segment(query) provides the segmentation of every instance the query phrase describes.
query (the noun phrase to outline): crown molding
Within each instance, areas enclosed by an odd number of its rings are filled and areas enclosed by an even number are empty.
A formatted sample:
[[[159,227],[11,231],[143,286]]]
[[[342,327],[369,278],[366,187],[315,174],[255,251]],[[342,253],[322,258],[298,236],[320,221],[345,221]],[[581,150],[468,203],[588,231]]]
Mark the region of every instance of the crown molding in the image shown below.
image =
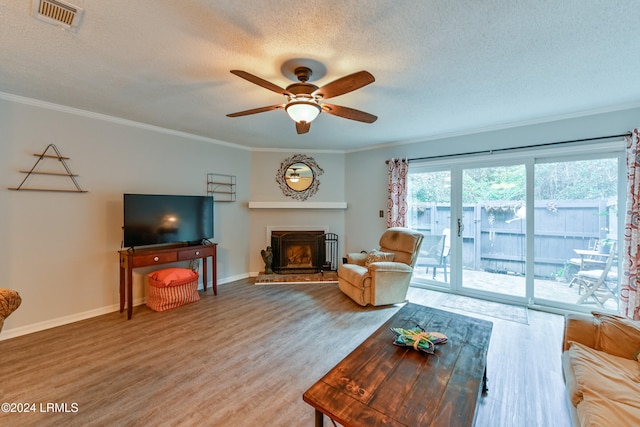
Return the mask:
[[[49,102],[7,93],[0,92],[0,99],[51,110],[98,120],[115,123],[123,125],[157,132],[166,134],[200,141],[233,148],[249,151],[250,147],[245,146],[202,136],[152,125],[108,115],[66,106]]]
[[[463,131],[446,133],[423,137],[415,138],[408,140],[396,141],[350,150],[345,150],[345,154],[360,152],[411,144],[433,141],[478,134],[534,125],[578,118],[615,112],[620,111],[640,108],[640,101],[635,103],[622,104],[596,109],[581,111],[583,112],[570,113],[542,118],[516,122],[507,123],[505,124],[471,129]]]
[[[445,133],[405,140],[391,141],[387,143],[377,144],[350,150],[336,150],[306,149],[305,153],[347,154],[439,140],[450,138],[472,135],[546,123],[614,112],[632,109],[640,107],[640,102],[615,105],[601,108],[529,120],[471,129],[463,131]],[[211,138],[143,123],[108,115],[66,106],[50,102],[8,93],[0,92],[0,99],[85,117],[153,131],[175,136],[211,143],[222,146],[253,152],[277,152],[286,153],[296,151],[288,148],[264,148],[252,147]]]

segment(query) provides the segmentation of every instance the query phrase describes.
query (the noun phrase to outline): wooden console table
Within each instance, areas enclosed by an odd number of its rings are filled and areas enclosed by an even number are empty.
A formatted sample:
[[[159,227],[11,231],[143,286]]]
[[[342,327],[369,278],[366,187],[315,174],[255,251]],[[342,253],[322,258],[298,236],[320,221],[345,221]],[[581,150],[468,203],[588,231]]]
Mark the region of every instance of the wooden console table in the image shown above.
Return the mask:
[[[208,275],[207,258],[212,257],[212,288],[215,296],[217,293],[216,243],[206,245],[161,247],[150,249],[126,250],[119,251],[120,265],[120,312],[124,312],[125,302],[127,300],[127,317],[131,320],[133,305],[133,289],[132,270],[136,268],[197,259],[203,259],[203,265],[202,272],[204,292],[207,290]]]
[[[408,303],[351,353],[302,395],[303,400],[315,408],[315,426],[322,427],[325,414],[345,427],[370,426],[471,426],[474,421],[477,402],[482,392],[486,392],[486,361],[492,326],[491,322],[414,304]],[[392,344],[395,336],[390,327],[413,328],[417,323],[428,331],[443,332],[450,340],[445,344],[439,345],[434,355],[419,353],[411,348],[397,347]]]

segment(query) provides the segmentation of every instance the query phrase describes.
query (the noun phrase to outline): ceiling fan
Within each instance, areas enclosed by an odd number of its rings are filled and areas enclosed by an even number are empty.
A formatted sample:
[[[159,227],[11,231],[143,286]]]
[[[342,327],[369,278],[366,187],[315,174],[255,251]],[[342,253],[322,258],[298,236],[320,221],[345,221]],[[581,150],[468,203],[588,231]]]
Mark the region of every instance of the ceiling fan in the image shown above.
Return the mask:
[[[292,171],[288,176],[287,178],[292,182],[297,182],[301,179],[300,174],[296,171],[300,168],[296,168],[294,167],[289,169],[293,170]]]
[[[308,83],[313,71],[307,67],[297,67],[294,72],[299,82],[291,84],[284,89],[272,83],[245,71],[231,69],[231,73],[259,86],[286,96],[287,102],[283,104],[279,104],[247,110],[226,115],[230,117],[236,117],[254,114],[283,108],[296,123],[297,134],[303,134],[309,132],[311,122],[322,112],[349,119],[366,123],[372,123],[377,120],[377,116],[351,108],[322,102],[330,98],[342,95],[363,87],[375,81],[373,75],[366,71],[360,71],[340,78],[321,87]]]

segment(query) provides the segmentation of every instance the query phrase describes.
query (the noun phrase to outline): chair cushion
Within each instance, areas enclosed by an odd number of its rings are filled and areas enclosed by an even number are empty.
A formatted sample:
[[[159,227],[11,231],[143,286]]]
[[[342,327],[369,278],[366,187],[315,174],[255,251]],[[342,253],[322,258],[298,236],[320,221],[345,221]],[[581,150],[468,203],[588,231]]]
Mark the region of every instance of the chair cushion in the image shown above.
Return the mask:
[[[409,229],[396,227],[387,229],[382,235],[379,242],[380,246],[380,251],[387,252],[391,252],[395,253],[394,261],[412,265],[414,260],[415,253],[419,242],[421,242],[422,234]]]
[[[412,267],[404,263],[392,262],[386,261],[388,262],[380,262],[372,263],[369,267],[369,271],[373,273],[374,272],[393,272],[412,273]]]
[[[602,275],[604,270],[600,269],[598,270],[591,270],[581,271],[576,275],[579,277],[583,277],[588,278],[594,280],[599,280]]]
[[[373,250],[369,252],[368,251],[365,263],[364,265],[368,267],[370,263],[377,262],[394,261],[395,253],[391,252],[382,252],[377,250]]]
[[[370,276],[368,268],[359,265],[353,264],[344,264],[339,267],[338,272],[338,277],[357,287],[362,287],[365,278]]]
[[[350,264],[354,264],[362,266],[364,266],[366,262],[367,255],[368,254],[364,252],[361,252],[357,253],[349,253],[346,255],[347,263]]]

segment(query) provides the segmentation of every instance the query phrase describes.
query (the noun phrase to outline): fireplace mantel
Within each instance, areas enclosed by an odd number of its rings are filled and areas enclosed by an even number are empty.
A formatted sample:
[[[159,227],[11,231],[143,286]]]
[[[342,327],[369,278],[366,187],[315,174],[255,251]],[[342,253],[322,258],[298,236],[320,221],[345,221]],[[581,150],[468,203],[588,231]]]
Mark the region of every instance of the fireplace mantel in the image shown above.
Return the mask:
[[[255,201],[249,201],[249,209],[347,209],[347,202],[277,202]]]

